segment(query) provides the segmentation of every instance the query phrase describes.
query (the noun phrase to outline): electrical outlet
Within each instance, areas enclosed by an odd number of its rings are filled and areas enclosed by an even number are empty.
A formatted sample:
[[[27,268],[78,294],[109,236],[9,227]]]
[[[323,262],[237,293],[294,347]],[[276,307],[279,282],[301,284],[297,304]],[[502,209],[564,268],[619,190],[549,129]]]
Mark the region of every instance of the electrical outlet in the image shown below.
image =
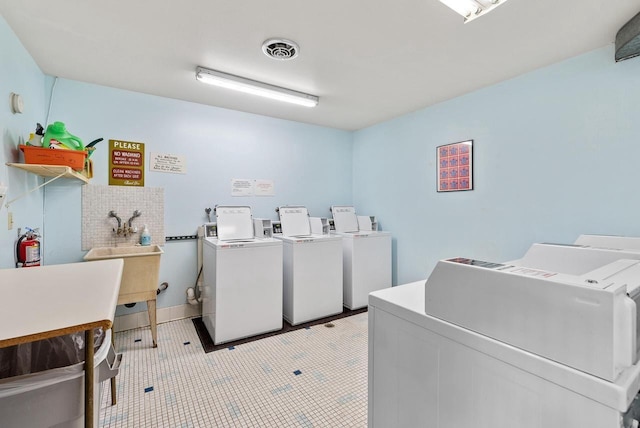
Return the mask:
[[[12,230],[13,228],[13,214],[12,212],[8,212],[8,217],[7,215],[8,221],[8,230]]]

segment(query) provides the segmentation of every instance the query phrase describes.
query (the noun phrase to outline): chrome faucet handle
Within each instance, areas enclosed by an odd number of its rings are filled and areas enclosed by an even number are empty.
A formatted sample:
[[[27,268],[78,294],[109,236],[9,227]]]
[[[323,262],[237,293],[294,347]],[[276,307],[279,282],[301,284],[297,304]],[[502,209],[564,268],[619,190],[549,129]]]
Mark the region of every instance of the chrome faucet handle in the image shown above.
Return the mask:
[[[111,210],[109,213],[109,217],[112,217],[116,219],[118,224],[118,228],[120,228],[122,223],[120,218],[115,211]]]
[[[142,214],[142,212],[136,209],[133,213],[132,217],[130,217],[127,223],[128,223],[129,228],[131,228],[132,222],[136,217],[140,217]]]

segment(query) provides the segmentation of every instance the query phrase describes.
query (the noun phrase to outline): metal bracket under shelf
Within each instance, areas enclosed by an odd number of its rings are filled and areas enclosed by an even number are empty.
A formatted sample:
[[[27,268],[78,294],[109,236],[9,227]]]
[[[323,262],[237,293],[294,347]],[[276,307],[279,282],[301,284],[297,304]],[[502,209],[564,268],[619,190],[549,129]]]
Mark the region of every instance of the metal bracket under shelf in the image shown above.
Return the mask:
[[[86,184],[90,181],[87,177],[73,170],[70,166],[61,165],[24,164],[20,163],[6,163],[6,165],[12,167],[24,170],[31,173],[45,177],[53,177],[53,178],[13,199],[6,202],[5,206],[8,208],[10,204],[16,201],[30,193],[60,178],[67,178],[79,180]]]

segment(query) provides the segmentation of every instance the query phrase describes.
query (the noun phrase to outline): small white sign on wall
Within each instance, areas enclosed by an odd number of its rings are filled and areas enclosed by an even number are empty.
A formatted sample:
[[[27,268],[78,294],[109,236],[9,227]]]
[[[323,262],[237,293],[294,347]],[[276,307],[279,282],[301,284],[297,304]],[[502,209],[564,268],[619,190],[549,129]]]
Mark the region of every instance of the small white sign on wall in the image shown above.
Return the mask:
[[[248,179],[231,179],[231,196],[253,196],[254,192],[254,180]]]
[[[275,192],[274,191],[274,181],[272,180],[260,179],[256,179],[254,185],[255,183],[255,196],[274,196]]]
[[[231,196],[274,196],[274,181],[265,179],[231,179]]]
[[[150,154],[150,171],[159,172],[181,174],[186,174],[186,161],[185,156],[173,154],[153,153]]]

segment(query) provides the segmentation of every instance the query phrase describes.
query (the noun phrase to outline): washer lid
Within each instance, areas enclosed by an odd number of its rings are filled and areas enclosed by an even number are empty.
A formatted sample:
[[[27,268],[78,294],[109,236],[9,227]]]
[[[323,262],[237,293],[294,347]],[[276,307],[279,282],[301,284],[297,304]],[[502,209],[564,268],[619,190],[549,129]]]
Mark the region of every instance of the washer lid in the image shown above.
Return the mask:
[[[205,243],[219,251],[240,250],[248,248],[253,248],[257,247],[261,248],[268,247],[278,247],[282,248],[283,243],[280,239],[270,238],[255,238],[257,239],[245,240],[229,240],[225,241],[212,239],[206,239]]]
[[[350,206],[332,206],[331,209],[333,216],[335,227],[336,232],[342,233],[347,232],[356,232],[359,230],[358,226],[358,222],[354,207]]]
[[[216,212],[218,239],[222,241],[237,240],[254,240],[254,231],[250,206],[216,206]]]
[[[286,244],[291,244],[308,243],[312,242],[315,243],[319,242],[338,241],[342,241],[342,235],[335,234],[333,235],[321,235],[314,234],[307,236],[289,236],[279,235],[274,238],[280,240]]]
[[[311,233],[311,228],[309,218],[309,214],[307,208],[303,206],[285,206],[278,209],[282,228],[282,234],[285,236],[309,236]]]

